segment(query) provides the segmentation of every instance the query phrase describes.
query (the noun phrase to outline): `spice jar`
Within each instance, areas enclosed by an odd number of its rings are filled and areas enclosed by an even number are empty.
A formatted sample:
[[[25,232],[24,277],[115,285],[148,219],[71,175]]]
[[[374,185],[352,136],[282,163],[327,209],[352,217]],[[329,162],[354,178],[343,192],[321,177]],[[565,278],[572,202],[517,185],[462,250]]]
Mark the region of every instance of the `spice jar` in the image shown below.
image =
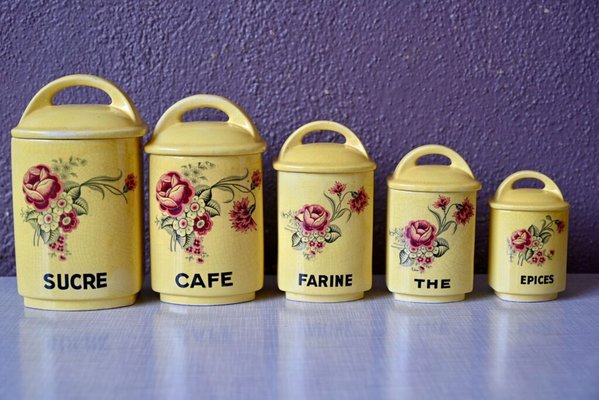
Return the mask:
[[[286,140],[274,165],[278,173],[278,284],[280,289],[286,292],[287,299],[311,302],[335,302],[361,299],[365,291],[371,289],[372,273],[373,194],[373,179],[375,164],[369,157],[362,143],[350,129],[338,123],[330,121],[315,121],[299,128]],[[332,131],[344,136],[346,143],[303,143],[303,138],[310,133],[321,130]]]
[[[18,289],[27,307],[55,310],[85,310],[118,307],[132,304],[141,288],[143,273],[143,226],[141,139],[147,128],[128,96],[108,80],[89,75],[69,75],[53,81],[41,89],[30,102],[17,126],[12,131],[12,179],[16,262]],[[111,104],[74,104],[54,105],[53,98],[59,91],[76,86],[86,86],[98,89],[109,95]]]
[[[489,283],[499,297],[505,300],[523,302],[545,301],[557,298],[559,292],[565,290],[566,278],[568,225],[569,207],[557,185],[547,176],[535,171],[520,171],[511,175],[502,182],[490,202],[491,209],[489,247]],[[542,189],[530,188],[514,188],[514,183],[524,179],[534,179],[540,181],[545,185]]]
[[[161,301],[180,304],[228,304],[252,300],[263,285],[264,258],[263,247],[262,154],[267,147],[249,117],[237,105],[222,97],[211,95],[195,95],[177,102],[165,112],[157,124],[151,139],[144,149],[150,154],[149,197],[152,289],[160,293]],[[227,122],[211,121],[183,122],[182,118],[189,110],[211,108],[224,112],[229,117]]]
[[[468,165],[460,155],[448,147],[437,145],[426,145],[412,150],[400,161],[393,175],[388,180],[388,199],[387,222],[388,228],[387,245],[386,280],[388,288],[398,300],[433,303],[459,301],[464,299],[466,293],[473,291],[474,249],[476,210],[476,193],[481,187]],[[419,165],[417,161],[427,155],[443,155],[452,162],[448,165]]]

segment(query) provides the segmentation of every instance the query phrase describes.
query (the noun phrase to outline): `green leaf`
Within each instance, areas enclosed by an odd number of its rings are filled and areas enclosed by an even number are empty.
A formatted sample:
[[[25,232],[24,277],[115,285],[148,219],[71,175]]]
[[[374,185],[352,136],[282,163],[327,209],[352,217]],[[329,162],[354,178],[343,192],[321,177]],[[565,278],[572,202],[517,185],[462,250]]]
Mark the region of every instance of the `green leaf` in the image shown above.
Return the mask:
[[[219,216],[221,210],[219,205],[216,201],[212,200],[207,203],[205,207],[208,213],[211,217]]]
[[[437,245],[433,250],[433,255],[436,257],[442,257],[449,249],[449,245],[448,241],[442,238],[437,238]]]
[[[182,248],[185,248],[185,244],[187,243],[187,234],[186,236],[182,236],[176,235],[176,239],[179,244]]]
[[[441,225],[442,220],[440,215],[432,209],[429,207],[428,206],[429,211],[433,214],[437,222],[437,226],[441,229],[443,228]]]
[[[172,228],[172,225],[175,220],[175,218],[170,217],[166,217],[162,219],[160,226],[162,228],[166,228],[167,226],[171,226]]]
[[[198,185],[194,188],[196,188],[196,192],[195,194],[199,196],[201,193],[210,188],[210,186],[206,185]]]
[[[529,232],[534,236],[539,236],[539,231],[537,227],[533,225],[531,225],[528,229]]]
[[[78,186],[79,186],[79,184],[73,181],[66,181],[63,186],[63,190],[68,193],[70,190]]]
[[[338,226],[334,225],[329,225],[328,240],[325,236],[325,241],[328,243],[332,243],[336,241],[337,239],[341,237],[341,230]]]
[[[81,197],[74,201],[73,206],[74,209],[78,215],[84,215],[88,214],[89,207],[88,202]]]
[[[27,212],[25,216],[25,221],[37,221],[38,216],[42,213],[39,212],[34,210],[30,210],[32,211]],[[37,222],[36,223],[37,225]]]
[[[105,193],[102,187],[94,184],[89,184],[85,186],[92,190],[99,192],[102,196],[102,199],[106,198],[105,197]]]
[[[292,242],[292,247],[297,247],[301,245],[301,235],[299,234],[300,233],[294,232],[291,238]]]
[[[190,232],[192,233],[186,235],[185,237],[185,241],[184,245],[181,246],[184,248],[186,248],[192,246],[194,242],[195,238],[195,236],[194,232]]]
[[[409,265],[413,264],[414,260],[409,257],[410,253],[405,248],[401,250],[399,254],[400,262],[401,265]]]
[[[546,235],[548,236],[542,236],[542,240],[543,244],[547,244],[549,241],[551,237],[551,235]]]
[[[162,229],[164,229],[169,235],[173,236],[175,233],[174,229],[170,226],[167,225],[167,226],[162,227]]]
[[[534,255],[534,251],[530,248],[528,248],[525,253],[525,257],[524,255],[526,261],[529,261],[532,257]]]
[[[212,197],[212,190],[210,189],[206,189],[199,194],[200,199],[201,199],[207,204],[211,201]]]
[[[81,188],[80,186],[76,186],[67,191],[67,194],[73,198],[73,200],[77,200],[80,196],[81,192]]]
[[[336,205],[333,199],[325,193],[323,193],[324,195],[331,205],[331,209],[335,211]]]
[[[60,235],[60,233],[58,229],[51,231],[48,239],[48,244],[56,242]]]

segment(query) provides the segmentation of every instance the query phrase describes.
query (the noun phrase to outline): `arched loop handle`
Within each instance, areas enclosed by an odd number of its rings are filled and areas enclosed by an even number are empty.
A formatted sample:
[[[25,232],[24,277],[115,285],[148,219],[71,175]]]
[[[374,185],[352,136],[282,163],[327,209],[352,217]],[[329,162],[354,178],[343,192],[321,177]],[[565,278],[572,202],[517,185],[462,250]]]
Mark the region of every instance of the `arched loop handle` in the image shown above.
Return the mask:
[[[285,142],[280,152],[280,159],[283,159],[286,152],[290,150],[291,148],[303,145],[303,138],[310,133],[317,131],[332,131],[341,134],[345,139],[344,145],[354,148],[366,158],[369,158],[365,148],[357,136],[347,127],[337,122],[324,120],[311,122],[302,126],[292,133]]]
[[[254,137],[258,138],[258,133],[253,123],[249,117],[238,105],[223,97],[214,95],[202,94],[198,94],[182,99],[171,106],[162,116],[158,122],[154,131],[154,135],[159,134],[170,126],[183,122],[182,118],[185,113],[197,109],[209,108],[218,110],[224,112],[228,117],[228,123],[240,126]]]
[[[141,118],[129,97],[123,91],[110,81],[93,75],[80,74],[68,75],[55,80],[49,83],[40,90],[32,99],[23,114],[22,119],[31,113],[38,109],[54,105],[53,100],[54,96],[61,91],[71,87],[84,86],[98,89],[106,93],[110,98],[111,102],[110,106],[118,109],[124,113],[136,124],[143,124]]]
[[[417,161],[421,158],[428,155],[441,155],[447,157],[451,162],[450,167],[459,169],[466,173],[474,179],[474,176],[470,168],[464,159],[455,151],[445,146],[439,145],[434,145],[425,145],[414,149],[404,156],[396,168],[393,175],[394,178],[399,178],[403,173],[409,169],[417,166]]]
[[[530,170],[524,170],[512,174],[505,179],[499,186],[494,197],[498,200],[501,200],[502,196],[513,189],[513,185],[518,181],[524,179],[535,179],[542,182],[544,184],[544,188],[539,190],[547,191],[556,195],[562,200],[564,200],[562,193],[554,181],[542,173]]]

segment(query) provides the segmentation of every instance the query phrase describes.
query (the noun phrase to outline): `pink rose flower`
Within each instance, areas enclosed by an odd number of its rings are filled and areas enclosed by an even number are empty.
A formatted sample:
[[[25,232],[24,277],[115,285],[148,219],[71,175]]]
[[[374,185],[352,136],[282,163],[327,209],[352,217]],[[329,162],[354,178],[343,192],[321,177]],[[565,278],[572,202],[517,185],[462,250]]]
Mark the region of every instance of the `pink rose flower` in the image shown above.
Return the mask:
[[[436,238],[437,229],[434,225],[429,222],[425,220],[417,220],[415,221],[410,221],[404,229],[404,237],[409,243],[412,248],[417,248],[421,246],[427,247],[433,245]]]
[[[323,206],[315,204],[306,205],[298,211],[298,213],[295,218],[299,221],[301,226],[305,232],[326,232],[330,222],[330,213]]]
[[[164,174],[160,177],[156,187],[156,198],[162,211],[165,211],[173,217],[180,215],[187,204],[189,204],[193,195],[193,190],[191,184],[177,173],[172,171]]]
[[[58,177],[52,174],[49,167],[41,164],[30,168],[25,174],[23,178],[23,191],[25,195],[26,202],[32,205],[36,209],[40,211],[46,210],[49,206],[49,201],[56,199],[62,190],[62,185]]]
[[[519,252],[523,252],[523,251],[531,246],[532,242],[532,235],[528,230],[524,229],[520,229],[512,233],[511,238],[511,245],[513,249]]]

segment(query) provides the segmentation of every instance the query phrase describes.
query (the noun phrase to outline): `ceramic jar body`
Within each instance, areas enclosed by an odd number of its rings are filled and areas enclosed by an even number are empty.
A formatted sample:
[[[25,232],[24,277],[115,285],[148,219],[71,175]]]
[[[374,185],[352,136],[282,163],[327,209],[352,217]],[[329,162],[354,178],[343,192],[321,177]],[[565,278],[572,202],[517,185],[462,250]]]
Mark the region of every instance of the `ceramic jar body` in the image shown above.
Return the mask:
[[[566,227],[568,223],[568,209],[559,211],[526,211],[492,210],[490,219],[489,284],[500,298],[516,301],[541,301],[554,299],[566,287],[567,241]]]
[[[355,173],[305,173],[278,171],[278,287],[285,292],[288,299],[301,301],[330,302],[353,300],[363,297],[364,291],[371,289],[372,279],[373,190],[373,172]]]
[[[387,265],[386,276],[388,289],[394,293],[395,299],[420,302],[445,302],[462,300],[466,293],[471,292],[473,287],[476,192],[446,192],[440,193],[414,192],[390,189],[388,196],[388,216]]]
[[[162,301],[183,304],[225,304],[251,300],[263,284],[263,230],[262,163],[260,154],[233,156],[168,156],[151,154],[150,159],[149,188],[149,205],[151,248],[152,288],[159,293]]]
[[[119,307],[132,304],[142,285],[143,267],[143,232],[142,169],[140,150],[141,138],[82,140],[37,140],[12,138],[12,181],[17,277],[19,293],[24,297],[26,306],[37,308],[63,310],[80,310]]]

